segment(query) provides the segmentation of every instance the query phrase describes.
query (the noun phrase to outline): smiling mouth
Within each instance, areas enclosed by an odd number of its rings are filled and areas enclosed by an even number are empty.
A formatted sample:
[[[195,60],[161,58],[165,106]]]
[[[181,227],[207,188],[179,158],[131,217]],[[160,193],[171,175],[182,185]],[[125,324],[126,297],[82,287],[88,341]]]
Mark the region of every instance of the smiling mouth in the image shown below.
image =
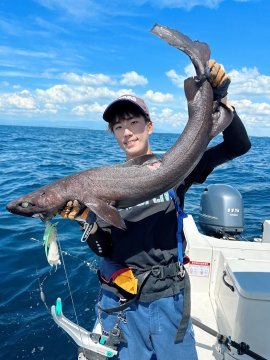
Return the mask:
[[[129,146],[129,145],[133,145],[138,139],[133,139],[135,140],[129,140],[124,142],[124,145]]]

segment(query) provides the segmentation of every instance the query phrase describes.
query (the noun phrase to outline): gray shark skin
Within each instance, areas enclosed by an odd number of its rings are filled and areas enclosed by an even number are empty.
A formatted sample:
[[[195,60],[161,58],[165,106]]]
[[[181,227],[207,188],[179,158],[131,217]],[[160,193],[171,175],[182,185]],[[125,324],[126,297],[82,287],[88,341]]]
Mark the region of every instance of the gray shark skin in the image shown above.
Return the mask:
[[[181,50],[189,56],[196,70],[196,77],[186,79],[184,83],[185,92],[188,104],[188,112],[189,116],[186,126],[176,142],[161,158],[157,158],[152,155],[145,155],[122,164],[95,168],[73,174],[43,187],[33,192],[23,196],[9,203],[6,209],[15,214],[31,217],[39,217],[46,220],[56,215],[65,205],[67,201],[76,199],[83,205],[89,208],[98,216],[110,224],[124,230],[125,225],[116,208],[123,208],[133,206],[162,194],[186,178],[198,163],[206,149],[211,139],[227,127],[231,121],[233,116],[231,111],[221,106],[216,107],[218,111],[214,111],[212,87],[206,79],[206,66],[210,56],[210,51],[208,45],[197,41],[193,41],[181,33],[165,26],[155,25],[151,31],[171,45]]]

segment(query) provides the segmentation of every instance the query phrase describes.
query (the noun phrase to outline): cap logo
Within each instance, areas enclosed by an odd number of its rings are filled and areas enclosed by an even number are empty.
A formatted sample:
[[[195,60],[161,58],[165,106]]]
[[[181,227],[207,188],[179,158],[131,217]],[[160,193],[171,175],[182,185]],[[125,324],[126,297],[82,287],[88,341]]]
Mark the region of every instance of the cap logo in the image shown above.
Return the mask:
[[[134,102],[137,102],[137,98],[133,96],[129,95],[124,95],[119,98],[124,99],[130,100]]]

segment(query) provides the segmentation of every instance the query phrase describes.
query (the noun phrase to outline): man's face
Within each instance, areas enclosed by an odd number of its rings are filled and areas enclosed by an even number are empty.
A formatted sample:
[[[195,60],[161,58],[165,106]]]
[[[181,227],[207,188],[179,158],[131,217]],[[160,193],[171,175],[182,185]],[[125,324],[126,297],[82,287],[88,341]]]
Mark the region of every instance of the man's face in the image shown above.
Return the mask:
[[[151,153],[150,148],[149,140],[149,136],[152,132],[152,123],[150,122],[147,123],[142,115],[136,115],[128,114],[122,118],[116,117],[116,122],[113,126],[113,131],[114,135],[120,146],[126,153],[127,160],[143,155]]]

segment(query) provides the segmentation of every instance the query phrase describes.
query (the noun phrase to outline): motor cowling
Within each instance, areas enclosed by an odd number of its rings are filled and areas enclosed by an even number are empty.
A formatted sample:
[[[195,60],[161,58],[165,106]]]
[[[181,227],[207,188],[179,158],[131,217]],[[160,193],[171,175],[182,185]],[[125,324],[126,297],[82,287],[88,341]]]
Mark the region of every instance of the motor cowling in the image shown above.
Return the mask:
[[[201,228],[206,235],[218,237],[222,237],[227,234],[230,235],[235,235],[240,234],[243,230],[244,225],[243,202],[240,192],[232,186],[224,184],[212,184],[205,189],[201,196],[199,216],[199,224]]]

